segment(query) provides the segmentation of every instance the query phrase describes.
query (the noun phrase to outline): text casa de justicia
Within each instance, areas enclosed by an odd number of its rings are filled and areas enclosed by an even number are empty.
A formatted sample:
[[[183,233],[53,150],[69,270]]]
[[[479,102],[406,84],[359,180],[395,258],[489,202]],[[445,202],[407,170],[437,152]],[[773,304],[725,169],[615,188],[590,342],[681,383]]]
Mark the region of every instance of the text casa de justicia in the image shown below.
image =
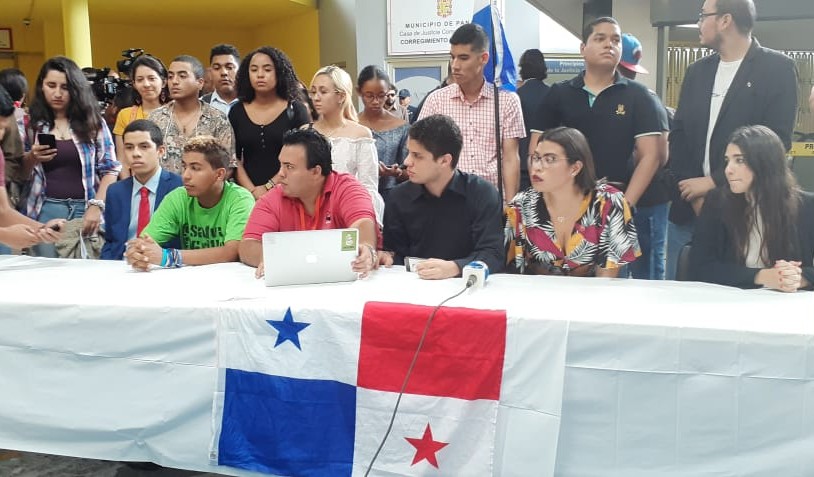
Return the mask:
[[[404,29],[399,32],[399,36],[404,38],[399,42],[403,44],[436,43],[444,43],[448,42],[448,37],[460,26],[470,22],[466,20],[447,20],[445,21],[433,21],[405,23],[403,27]],[[442,35],[444,38],[437,38]]]

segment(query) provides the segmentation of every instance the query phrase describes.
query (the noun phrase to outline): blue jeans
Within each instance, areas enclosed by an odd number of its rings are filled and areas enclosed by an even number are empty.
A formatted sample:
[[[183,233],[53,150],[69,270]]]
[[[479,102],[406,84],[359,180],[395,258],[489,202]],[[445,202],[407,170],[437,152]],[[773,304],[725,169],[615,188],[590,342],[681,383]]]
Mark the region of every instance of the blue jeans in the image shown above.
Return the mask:
[[[38,221],[44,223],[52,219],[61,218],[68,220],[84,217],[85,208],[85,201],[76,199],[56,199],[46,198],[38,217]],[[36,256],[55,258],[57,257],[56,248],[54,244],[39,244],[32,247],[32,254]]]
[[[0,255],[10,255],[12,252],[11,248],[3,244],[0,244]]]
[[[630,272],[633,278],[652,280],[665,280],[665,259],[668,217],[669,213],[669,203],[665,203],[647,207],[637,207],[635,216],[633,218],[642,255],[629,265]]]
[[[691,242],[693,233],[694,223],[692,222],[680,226],[669,221],[668,226],[667,253],[667,280],[675,280],[679,255],[683,246]]]

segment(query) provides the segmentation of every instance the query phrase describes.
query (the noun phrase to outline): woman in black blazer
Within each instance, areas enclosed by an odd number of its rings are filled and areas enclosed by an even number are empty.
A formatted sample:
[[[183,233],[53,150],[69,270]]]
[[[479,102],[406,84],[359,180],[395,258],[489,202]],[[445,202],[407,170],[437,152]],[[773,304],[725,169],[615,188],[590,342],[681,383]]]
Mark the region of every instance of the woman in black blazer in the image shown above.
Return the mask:
[[[787,165],[785,147],[776,134],[766,126],[745,126],[736,130],[731,137],[725,153],[725,173],[728,185],[717,188],[707,198],[695,228],[690,259],[690,272],[695,280],[744,288],[764,287],[787,292],[810,288],[814,282],[814,195],[801,191]]]

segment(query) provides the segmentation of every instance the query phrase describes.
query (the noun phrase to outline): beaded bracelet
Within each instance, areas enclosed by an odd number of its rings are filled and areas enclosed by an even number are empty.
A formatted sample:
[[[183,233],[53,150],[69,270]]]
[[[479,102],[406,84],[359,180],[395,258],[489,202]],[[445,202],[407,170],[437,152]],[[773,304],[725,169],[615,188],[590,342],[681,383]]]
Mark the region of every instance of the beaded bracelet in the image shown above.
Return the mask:
[[[162,249],[162,256],[161,267],[168,268],[179,268],[183,266],[183,262],[181,252],[180,250],[172,248]]]

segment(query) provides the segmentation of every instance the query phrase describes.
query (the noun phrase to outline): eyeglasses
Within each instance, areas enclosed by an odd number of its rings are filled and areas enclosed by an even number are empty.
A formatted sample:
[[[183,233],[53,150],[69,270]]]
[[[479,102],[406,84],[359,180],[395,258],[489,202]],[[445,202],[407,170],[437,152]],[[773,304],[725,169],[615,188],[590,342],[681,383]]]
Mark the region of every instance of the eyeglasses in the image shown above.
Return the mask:
[[[544,167],[551,167],[559,161],[559,157],[553,154],[548,154],[541,156],[535,153],[528,156],[528,159],[531,165],[541,165]]]
[[[717,16],[721,13],[717,12],[712,12],[708,13],[700,12],[698,16],[698,23],[701,23],[706,17],[713,16]]]
[[[387,95],[383,93],[379,94],[366,93],[362,95],[362,96],[364,100],[372,102],[373,100],[383,101]]]
[[[337,93],[335,94],[341,93],[341,91],[337,89],[338,90],[330,90],[322,92],[321,91],[313,90],[309,91],[308,93],[311,98],[315,98],[315,97],[329,94],[333,93]]]

